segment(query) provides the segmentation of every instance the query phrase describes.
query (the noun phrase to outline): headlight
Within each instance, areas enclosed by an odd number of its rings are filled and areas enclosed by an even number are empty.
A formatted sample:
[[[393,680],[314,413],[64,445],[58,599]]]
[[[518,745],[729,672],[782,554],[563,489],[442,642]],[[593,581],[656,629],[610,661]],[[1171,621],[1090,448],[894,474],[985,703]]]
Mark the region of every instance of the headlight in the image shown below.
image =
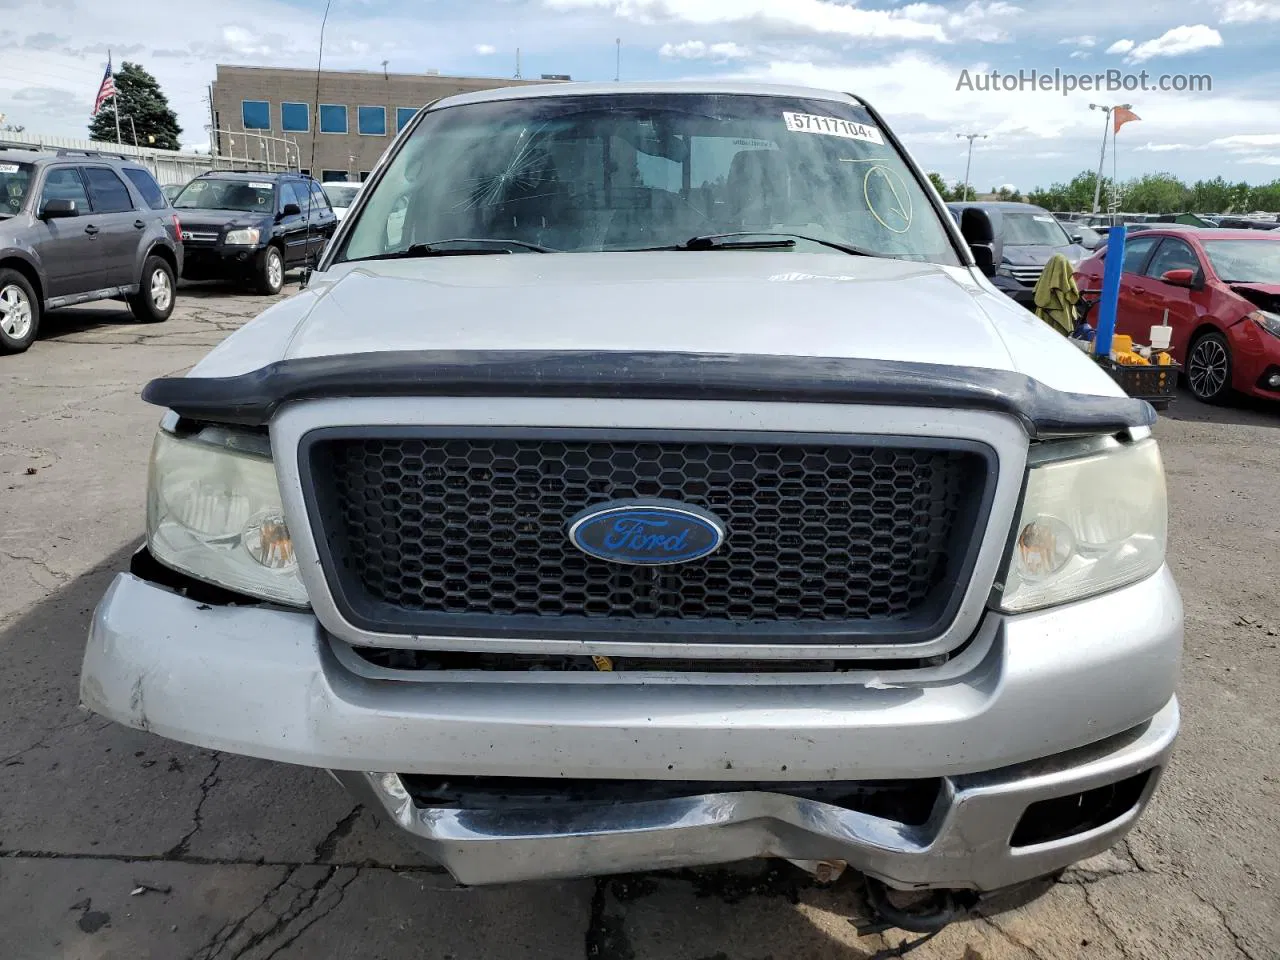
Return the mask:
[[[1087,597],[1145,578],[1164,564],[1167,538],[1167,498],[1162,464],[1155,440],[1148,439],[1125,445],[1109,440],[1106,451],[1076,458],[1049,461],[1031,467],[1005,578],[1001,607],[1008,612],[1023,612]]]
[[[307,607],[308,597],[298,575],[292,541],[285,520],[267,438],[209,426],[194,435],[180,437],[163,430],[156,437],[150,465],[147,512],[148,547],[155,558],[170,567],[232,591],[294,606]]]
[[[1280,337],[1280,315],[1265,311],[1255,311],[1248,316],[1253,321],[1265,331],[1273,336]]]
[[[260,232],[258,228],[241,228],[231,230],[226,234],[224,242],[228,245],[257,245],[260,237]]]

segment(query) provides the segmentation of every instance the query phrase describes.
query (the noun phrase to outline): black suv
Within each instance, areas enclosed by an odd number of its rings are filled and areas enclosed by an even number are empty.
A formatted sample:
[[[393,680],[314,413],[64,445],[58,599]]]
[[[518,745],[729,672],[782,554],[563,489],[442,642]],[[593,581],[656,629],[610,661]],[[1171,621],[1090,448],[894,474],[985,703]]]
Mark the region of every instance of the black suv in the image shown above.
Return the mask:
[[[177,275],[182,271],[183,255],[177,219],[150,172],[127,158],[82,151],[35,152],[0,148],[0,353],[23,351],[34,341],[44,310],[101,299],[124,298],[137,319],[150,323],[168,319],[174,307]]]
[[[297,173],[213,171],[194,178],[173,201],[182,221],[182,237],[186,253],[184,278],[196,280],[225,279],[249,283],[263,294],[278,294],[283,287],[285,270],[316,261],[338,221],[319,184],[310,177]]]

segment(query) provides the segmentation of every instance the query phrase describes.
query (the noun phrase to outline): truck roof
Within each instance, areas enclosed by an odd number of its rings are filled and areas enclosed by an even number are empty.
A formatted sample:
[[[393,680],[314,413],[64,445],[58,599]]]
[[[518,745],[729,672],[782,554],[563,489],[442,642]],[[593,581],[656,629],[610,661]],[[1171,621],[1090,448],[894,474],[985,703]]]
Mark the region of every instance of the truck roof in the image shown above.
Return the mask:
[[[701,80],[615,82],[576,82],[499,88],[465,93],[446,98],[433,105],[432,109],[475,103],[534,98],[628,94],[713,94],[787,97],[830,100],[845,103],[859,103],[858,97],[848,93],[797,86],[709,79]]]

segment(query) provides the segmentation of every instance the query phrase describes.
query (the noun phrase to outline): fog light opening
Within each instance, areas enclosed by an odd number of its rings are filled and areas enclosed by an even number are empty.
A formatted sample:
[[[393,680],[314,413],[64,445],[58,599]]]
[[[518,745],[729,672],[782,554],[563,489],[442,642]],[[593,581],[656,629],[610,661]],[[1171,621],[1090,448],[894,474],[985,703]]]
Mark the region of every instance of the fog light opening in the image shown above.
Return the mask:
[[[1149,770],[1130,778],[1090,790],[1031,804],[1018,822],[1011,840],[1011,847],[1023,847],[1052,842],[1083,834],[1114,821],[1131,811],[1140,802],[1153,771]]]

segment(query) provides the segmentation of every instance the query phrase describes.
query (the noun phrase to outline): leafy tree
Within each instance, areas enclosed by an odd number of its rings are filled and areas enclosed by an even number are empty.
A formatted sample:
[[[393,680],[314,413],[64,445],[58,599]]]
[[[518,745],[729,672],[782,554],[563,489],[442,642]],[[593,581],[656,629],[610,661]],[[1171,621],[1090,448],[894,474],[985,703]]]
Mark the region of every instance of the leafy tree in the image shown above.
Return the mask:
[[[1268,184],[1259,185],[1252,188],[1249,204],[1250,209],[1255,210],[1275,211],[1280,212],[1280,180],[1275,180]]]
[[[945,202],[951,200],[951,191],[942,176],[936,172],[930,172],[926,175]]]
[[[88,131],[92,140],[116,142],[116,107],[118,102],[120,114],[120,134],[122,142],[133,143],[136,129],[137,145],[173,150],[180,149],[179,136],[182,132],[175,113],[171,108],[156,79],[140,65],[124,61],[115,75],[115,83],[118,93],[116,98],[106,100],[102,109],[91,121]]]
[[[1188,190],[1184,183],[1173,175],[1166,173],[1152,173],[1130,180],[1122,185],[1123,199],[1122,205],[1129,211],[1152,213],[1175,213],[1185,211],[1189,205]]]
[[[1231,203],[1231,187],[1221,175],[1209,180],[1198,180],[1190,187],[1188,203],[1192,212],[1206,213],[1225,212]]]

